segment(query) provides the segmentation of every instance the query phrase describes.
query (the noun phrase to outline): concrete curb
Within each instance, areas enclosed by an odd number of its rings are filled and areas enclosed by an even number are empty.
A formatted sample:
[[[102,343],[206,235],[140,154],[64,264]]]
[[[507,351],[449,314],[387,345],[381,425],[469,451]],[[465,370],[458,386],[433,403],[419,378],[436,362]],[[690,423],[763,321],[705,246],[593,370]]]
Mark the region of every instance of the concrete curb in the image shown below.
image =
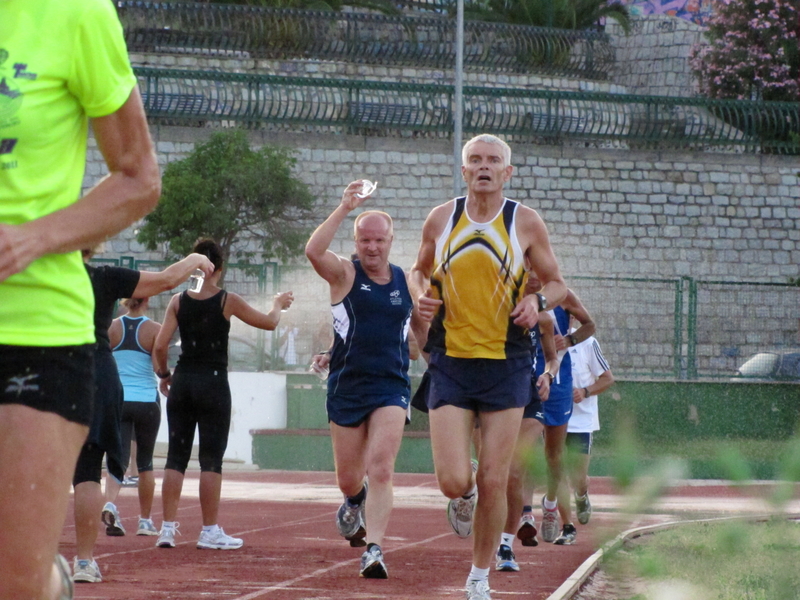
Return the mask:
[[[627,540],[646,534],[679,526],[694,523],[702,523],[728,521],[740,521],[759,522],[768,520],[778,515],[772,514],[764,514],[760,515],[724,517],[705,519],[675,521],[630,529],[621,533],[615,538],[606,544],[592,555],[557,589],[546,600],[569,600],[578,592],[589,577],[596,571],[601,560],[605,555],[612,552]],[[789,520],[800,520],[800,513],[789,513],[781,517]]]

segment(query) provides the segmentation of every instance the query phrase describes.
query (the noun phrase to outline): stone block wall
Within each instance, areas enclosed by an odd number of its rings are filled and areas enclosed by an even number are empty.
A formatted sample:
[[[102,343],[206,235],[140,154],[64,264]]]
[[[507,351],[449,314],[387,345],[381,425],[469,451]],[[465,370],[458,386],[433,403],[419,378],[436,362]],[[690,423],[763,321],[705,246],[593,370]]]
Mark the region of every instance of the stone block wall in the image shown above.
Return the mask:
[[[787,277],[797,277],[800,263],[800,181],[796,158],[764,155],[703,154],[665,151],[651,152],[515,144],[513,152],[514,173],[506,194],[538,210],[546,222],[566,273],[591,275],[617,274],[665,277],[681,276],[785,282]],[[375,201],[396,219],[395,261],[409,268],[418,247],[420,227],[431,208],[452,196],[452,146],[449,141],[359,137],[339,135],[301,135],[254,132],[250,134],[254,147],[268,142],[293,148],[299,161],[297,174],[319,199],[319,216],[322,220],[336,204],[347,182],[364,177],[380,182]],[[206,129],[162,127],[152,130],[161,165],[185,157],[197,143],[212,133]],[[133,239],[135,226],[111,242],[111,252],[143,254],[145,249]],[[85,184],[92,185],[105,170],[98,150],[91,145]],[[351,228],[345,224],[334,248],[337,252],[350,253]]]
[[[614,83],[627,89],[627,93],[642,95],[672,96],[691,97],[697,95],[697,84],[689,66],[688,59],[693,45],[704,41],[702,34],[705,28],[684,19],[664,15],[632,16],[632,31],[627,37],[616,22],[609,21],[605,29],[612,37],[612,44],[616,52],[616,62],[611,74]]]

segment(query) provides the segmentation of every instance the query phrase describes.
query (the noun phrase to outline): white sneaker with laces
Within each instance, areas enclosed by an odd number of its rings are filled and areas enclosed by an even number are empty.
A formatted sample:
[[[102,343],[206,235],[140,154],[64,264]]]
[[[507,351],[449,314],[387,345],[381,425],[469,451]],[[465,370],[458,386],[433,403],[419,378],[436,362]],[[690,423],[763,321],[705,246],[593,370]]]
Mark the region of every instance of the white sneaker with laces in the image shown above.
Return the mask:
[[[160,534],[154,523],[152,519],[146,519],[140,517],[138,523],[137,536],[156,536]]]
[[[61,582],[62,588],[58,600],[73,600],[74,594],[74,585],[72,577],[72,572],[66,559],[58,553],[55,558],[55,562]]]
[[[215,530],[210,532],[202,530],[197,543],[197,548],[202,549],[212,549],[225,550],[238,549],[243,546],[243,540],[239,538],[235,538],[227,535],[221,527],[217,526]]]
[[[488,585],[488,580],[468,580],[466,586],[466,600],[491,600],[489,584]]]
[[[162,526],[158,539],[156,543],[156,547],[165,548],[173,548],[176,546],[175,535],[180,533],[178,530],[179,524],[177,521],[173,527]]]
[[[478,495],[476,490],[471,498],[459,498],[453,499],[448,502],[447,510],[448,520],[453,530],[459,537],[465,538],[472,534],[474,511]]]
[[[102,510],[101,517],[102,521],[106,526],[106,535],[111,536],[123,536],[127,533],[121,523],[121,519],[116,506],[112,502],[107,502]]]
[[[73,563],[73,574],[72,578],[73,582],[96,583],[102,582],[102,577],[98,566],[95,560],[79,560],[76,556]]]
[[[474,486],[472,497],[466,498],[463,497],[450,500],[447,506],[447,512],[448,520],[454,532],[460,537],[465,538],[472,534],[474,512],[478,497],[477,486]],[[471,467],[474,474],[478,469],[478,461],[471,458]]]
[[[559,516],[557,506],[551,510],[545,508],[545,496],[542,499],[542,506],[543,516],[541,528],[541,534],[544,541],[550,543],[554,542],[559,537]]]

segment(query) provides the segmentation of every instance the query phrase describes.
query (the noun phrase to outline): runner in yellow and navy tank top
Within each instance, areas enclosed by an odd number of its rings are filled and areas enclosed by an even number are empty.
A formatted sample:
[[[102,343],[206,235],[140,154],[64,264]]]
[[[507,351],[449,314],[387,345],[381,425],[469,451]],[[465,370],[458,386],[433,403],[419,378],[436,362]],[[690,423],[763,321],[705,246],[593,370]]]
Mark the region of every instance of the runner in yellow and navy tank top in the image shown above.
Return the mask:
[[[505,198],[502,208],[490,222],[478,223],[472,220],[465,209],[466,199],[461,197],[455,200],[452,215],[437,242],[431,284],[435,292],[444,303],[431,324],[428,346],[430,350],[456,358],[504,359],[530,356],[530,341],[524,328],[514,324],[510,315],[521,296],[525,274],[524,255],[516,235],[515,216],[519,203]]]

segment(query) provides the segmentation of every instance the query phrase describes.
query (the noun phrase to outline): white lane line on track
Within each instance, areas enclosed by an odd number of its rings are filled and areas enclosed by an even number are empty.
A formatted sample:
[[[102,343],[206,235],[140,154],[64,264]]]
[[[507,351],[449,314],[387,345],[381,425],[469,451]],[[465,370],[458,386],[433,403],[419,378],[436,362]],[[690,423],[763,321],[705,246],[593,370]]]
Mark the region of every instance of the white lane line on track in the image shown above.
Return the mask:
[[[271,593],[277,591],[288,589],[290,586],[308,579],[316,577],[345,566],[360,562],[360,557],[337,563],[328,567],[320,569],[308,574],[268,586],[245,595],[237,597],[231,600],[251,600]],[[389,555],[397,551],[429,543],[453,534],[449,532],[422,540],[402,545],[384,553]]]
[[[289,527],[319,520],[319,515],[316,515],[292,521],[285,521],[279,524],[253,529],[233,532],[233,536],[244,535]],[[155,546],[155,536],[153,536],[153,545],[149,547],[107,553],[95,556],[95,559],[102,558],[153,551],[168,552],[172,548],[159,548]],[[195,545],[197,540],[187,539],[187,541],[177,542],[175,546]],[[201,506],[198,503],[197,507]],[[230,552],[236,552],[232,550]]]

